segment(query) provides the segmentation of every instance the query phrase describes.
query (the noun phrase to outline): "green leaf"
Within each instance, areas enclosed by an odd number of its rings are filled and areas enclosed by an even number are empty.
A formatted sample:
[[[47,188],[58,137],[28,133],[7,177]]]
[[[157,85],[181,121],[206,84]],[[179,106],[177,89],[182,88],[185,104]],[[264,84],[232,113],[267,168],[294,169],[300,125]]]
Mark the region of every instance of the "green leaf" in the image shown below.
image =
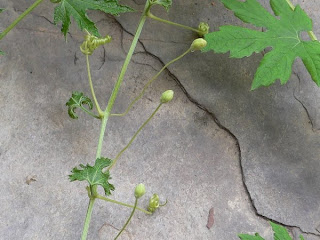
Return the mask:
[[[241,240],[264,240],[264,238],[262,238],[257,232],[255,235],[241,234],[238,235]]]
[[[70,182],[71,181],[82,181],[86,180],[90,185],[91,186],[99,185],[103,187],[106,195],[111,195],[111,191],[115,189],[113,185],[108,182],[111,179],[109,171],[103,172],[102,170],[107,167],[111,165],[112,162],[113,161],[107,158],[97,158],[94,166],[91,166],[88,164],[85,166],[81,164],[80,165],[81,170],[76,167],[70,172],[73,174],[69,175]]]
[[[91,21],[88,17],[86,13],[87,10],[100,10],[108,14],[117,15],[121,13],[134,11],[129,7],[118,4],[118,0],[62,0],[56,8],[55,6],[54,15],[54,23],[56,24],[61,21],[62,23],[62,27],[61,31],[62,31],[65,37],[69,29],[71,22],[71,15],[77,23],[79,28],[82,30],[85,29],[94,35],[100,37],[98,30],[95,25],[95,23]]]
[[[274,232],[274,240],[292,240],[292,239],[289,234],[287,230],[283,227],[272,222],[269,222],[272,227],[272,228]]]
[[[85,108],[83,106],[84,104],[88,105],[88,106],[90,110],[93,108],[93,104],[91,99],[86,96],[81,92],[78,92],[76,91],[72,93],[72,96],[66,104],[67,107],[68,105],[68,113],[70,117],[74,119],[78,119],[78,117],[75,112],[76,107],[77,108],[81,108],[81,109]]]
[[[172,4],[172,0],[150,0],[150,3],[153,5],[160,5],[164,7],[167,11],[169,11],[169,7],[170,8]]]
[[[0,8],[0,13],[4,11],[6,9]]]
[[[300,36],[301,31],[312,31],[312,21],[302,9],[298,5],[293,12],[285,0],[269,0],[275,16],[274,16],[265,9],[255,0],[247,0],[244,2],[237,0],[221,0],[227,8],[231,9],[238,18],[247,23],[250,23],[258,27],[264,27],[268,30],[263,32],[236,26],[222,26],[219,31],[210,33],[205,35],[208,44],[204,51],[212,50],[218,53],[225,53],[230,51],[230,57],[235,58],[247,57],[254,53],[262,52],[266,47],[272,47],[271,51],[265,54],[256,72],[252,86],[252,90],[262,86],[268,86],[280,79],[281,84],[285,84],[289,79],[291,75],[293,62],[297,57],[301,58],[315,83],[320,87],[320,43],[317,41],[303,41]]]
[[[301,235],[299,236],[300,240],[304,240],[304,237]]]

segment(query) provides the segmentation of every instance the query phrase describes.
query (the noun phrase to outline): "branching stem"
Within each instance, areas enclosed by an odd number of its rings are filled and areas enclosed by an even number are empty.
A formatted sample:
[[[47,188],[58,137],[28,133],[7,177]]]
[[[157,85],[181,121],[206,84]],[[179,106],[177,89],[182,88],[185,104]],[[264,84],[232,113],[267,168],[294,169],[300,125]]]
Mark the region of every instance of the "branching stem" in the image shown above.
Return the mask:
[[[135,201],[134,207],[127,221],[118,234],[115,238],[114,240],[116,240],[121,234],[125,229],[129,223],[132,217],[133,216],[136,209],[137,208],[138,198],[136,198]]]
[[[148,123],[154,116],[160,108],[162,105],[162,103],[161,102],[151,115],[142,125],[133,136],[129,142],[117,155],[114,159],[112,164],[111,164],[107,170],[113,169],[112,168],[117,162],[120,157],[125,151],[132,143],[135,139],[139,133]]]
[[[102,195],[97,195],[96,198],[109,202],[117,204],[128,207],[133,208],[134,208],[134,205],[131,205],[121,202],[111,199],[101,196]],[[147,214],[152,214],[152,212],[150,212],[144,209],[137,207],[136,208],[136,209],[141,211]]]
[[[2,40],[15,26],[35,8],[44,0],[37,0],[26,10],[13,22],[0,34],[0,40]]]
[[[92,81],[90,66],[89,55],[86,55],[87,69],[88,75],[88,79],[91,91],[92,96],[95,104],[96,106],[96,108],[100,117],[101,118],[104,114],[100,107],[96,97]]]
[[[168,24],[179,27],[189,30],[196,32],[200,35],[201,35],[205,34],[201,31],[197,29],[187,26],[177,23],[167,20],[161,18],[154,15],[149,11],[147,14],[148,17],[157,21],[158,21]]]
[[[145,22],[147,17],[147,12],[149,11],[150,7],[149,1],[146,1],[146,5],[139,22],[138,27],[130,48],[122,68],[119,76],[112,93],[108,102],[107,108],[104,112],[102,119],[98,144],[96,155],[96,159],[101,157],[101,154],[104,137],[108,119],[111,112],[119,90],[122,82],[124,78],[126,72],[136,46],[141,33]],[[85,223],[82,238],[82,240],[86,240],[87,235],[89,227],[94,200],[96,195],[90,199],[89,205],[88,209]],[[96,194],[97,186],[92,186],[92,192]]]
[[[317,38],[313,31],[309,31],[307,32],[309,36],[313,41],[317,41]],[[295,9],[295,7],[291,1],[292,0],[286,0],[287,4],[289,5],[293,12]]]
[[[140,99],[141,99],[149,85],[159,77],[159,76],[168,66],[184,57],[187,54],[191,51],[191,48],[188,49],[188,50],[181,55],[176,58],[172,60],[168,63],[155,75],[148,81],[144,87],[141,92],[129,105],[125,112],[120,114],[111,114],[111,116],[117,116],[121,117],[126,115],[135,103]]]

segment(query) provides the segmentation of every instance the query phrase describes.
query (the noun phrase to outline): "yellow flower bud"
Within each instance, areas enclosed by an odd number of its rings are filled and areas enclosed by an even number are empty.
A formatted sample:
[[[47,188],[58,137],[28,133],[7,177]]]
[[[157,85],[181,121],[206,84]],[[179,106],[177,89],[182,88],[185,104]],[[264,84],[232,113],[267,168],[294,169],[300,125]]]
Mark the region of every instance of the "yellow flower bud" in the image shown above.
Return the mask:
[[[195,39],[191,45],[191,50],[194,51],[204,49],[202,48],[206,47],[207,43],[207,41],[202,38],[197,38],[199,39]]]
[[[137,185],[135,189],[135,192],[134,193],[136,198],[140,198],[141,197],[145,194],[146,190],[144,184],[141,183]]]
[[[168,91],[163,92],[161,97],[160,100],[161,103],[165,103],[169,102],[173,99],[174,93],[174,91],[170,90],[166,90]]]

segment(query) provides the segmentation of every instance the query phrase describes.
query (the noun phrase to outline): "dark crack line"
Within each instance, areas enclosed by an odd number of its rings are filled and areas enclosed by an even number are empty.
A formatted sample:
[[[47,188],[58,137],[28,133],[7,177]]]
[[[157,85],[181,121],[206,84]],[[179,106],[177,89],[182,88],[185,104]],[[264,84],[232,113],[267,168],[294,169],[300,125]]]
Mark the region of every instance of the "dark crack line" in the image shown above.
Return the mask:
[[[244,172],[244,168],[242,162],[241,147],[238,139],[231,131],[231,130],[224,126],[219,120],[214,113],[209,110],[192,97],[187,91],[183,85],[177,77],[168,69],[166,69],[167,74],[174,80],[188,99],[189,101],[208,114],[218,126],[221,129],[228,133],[234,141],[236,146],[238,150],[238,156],[240,169],[242,177],[242,182],[243,186],[251,204],[251,208],[257,217],[262,219],[266,221],[271,221],[286,228],[290,230],[294,228],[298,229],[302,234],[308,234],[314,236],[320,237],[320,234],[316,234],[311,232],[303,231],[299,226],[289,225],[280,222],[274,219],[265,216],[259,213],[256,207],[253,199],[249,190],[247,186],[245,177]],[[148,51],[143,43],[139,40],[138,40],[145,52],[160,62],[164,66],[165,64],[159,57]],[[123,27],[122,24],[115,19],[123,30],[124,31],[134,37],[134,35]]]
[[[297,73],[293,71],[293,74],[297,77],[299,82],[299,86],[295,88],[293,92],[293,96],[302,106],[305,111],[307,116],[309,120],[308,122],[309,122],[312,128],[312,131],[315,132],[315,127],[310,114],[307,108],[304,104],[295,94],[297,88],[300,87],[301,79],[299,75],[298,73],[297,75]]]

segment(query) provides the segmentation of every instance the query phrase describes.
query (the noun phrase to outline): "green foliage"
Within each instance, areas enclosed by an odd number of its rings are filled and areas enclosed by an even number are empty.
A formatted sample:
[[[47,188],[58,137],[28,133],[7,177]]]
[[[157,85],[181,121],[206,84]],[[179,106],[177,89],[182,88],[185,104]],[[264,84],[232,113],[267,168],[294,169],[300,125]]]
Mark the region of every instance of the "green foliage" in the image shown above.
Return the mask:
[[[99,185],[103,187],[106,195],[111,195],[111,191],[115,189],[113,185],[108,182],[111,179],[109,171],[103,172],[103,169],[111,165],[112,162],[113,161],[107,158],[97,158],[94,166],[90,166],[88,163],[85,167],[82,163],[79,167],[83,169],[73,168],[72,173],[69,177],[70,181],[82,181],[87,180],[91,187],[92,186]]]
[[[97,28],[96,29],[95,23],[91,21],[88,17],[86,13],[87,10],[100,10],[108,14],[117,15],[121,13],[130,12],[134,10],[129,7],[118,4],[118,0],[62,0],[56,8],[55,6],[54,15],[54,23],[56,24],[61,21],[62,23],[62,27],[61,31],[62,31],[65,37],[69,29],[71,22],[70,16],[72,16],[78,25],[81,30],[85,29],[94,35],[99,37],[100,35]]]
[[[172,0],[149,0],[152,5],[160,5],[164,7],[167,11],[169,11],[169,7],[170,8],[172,4]]]
[[[274,240],[292,240],[287,230],[283,227],[272,222],[269,222],[274,232]],[[241,240],[264,240],[257,232],[255,235],[241,234],[238,235]],[[300,240],[304,240],[303,236],[301,234],[300,236]]]
[[[74,119],[78,119],[78,117],[75,112],[75,109],[79,107],[79,108],[83,109],[84,108],[83,106],[84,104],[88,105],[88,106],[90,110],[93,108],[93,104],[91,99],[86,96],[81,92],[78,92],[76,91],[72,93],[72,96],[66,104],[67,107],[68,105],[68,113],[70,117]]]
[[[275,16],[271,14],[265,9],[255,0],[248,0],[244,2],[237,0],[221,0],[225,6],[234,12],[235,16],[242,20],[243,22],[250,23],[258,27],[264,27],[268,30],[263,32],[236,26],[222,26],[218,32],[213,32],[204,36],[208,43],[204,51],[213,50],[218,53],[225,53],[230,51],[230,57],[235,58],[240,58],[249,56],[254,52],[259,53],[267,47],[272,47],[272,51],[265,54],[256,72],[252,86],[252,90],[262,86],[268,86],[280,79],[281,84],[285,84],[291,76],[292,65],[296,57],[300,57],[310,74],[315,83],[320,87],[320,43],[317,41],[302,41],[300,33],[304,31],[312,31],[312,21],[302,9],[298,5],[293,12],[285,0],[269,0]]]

